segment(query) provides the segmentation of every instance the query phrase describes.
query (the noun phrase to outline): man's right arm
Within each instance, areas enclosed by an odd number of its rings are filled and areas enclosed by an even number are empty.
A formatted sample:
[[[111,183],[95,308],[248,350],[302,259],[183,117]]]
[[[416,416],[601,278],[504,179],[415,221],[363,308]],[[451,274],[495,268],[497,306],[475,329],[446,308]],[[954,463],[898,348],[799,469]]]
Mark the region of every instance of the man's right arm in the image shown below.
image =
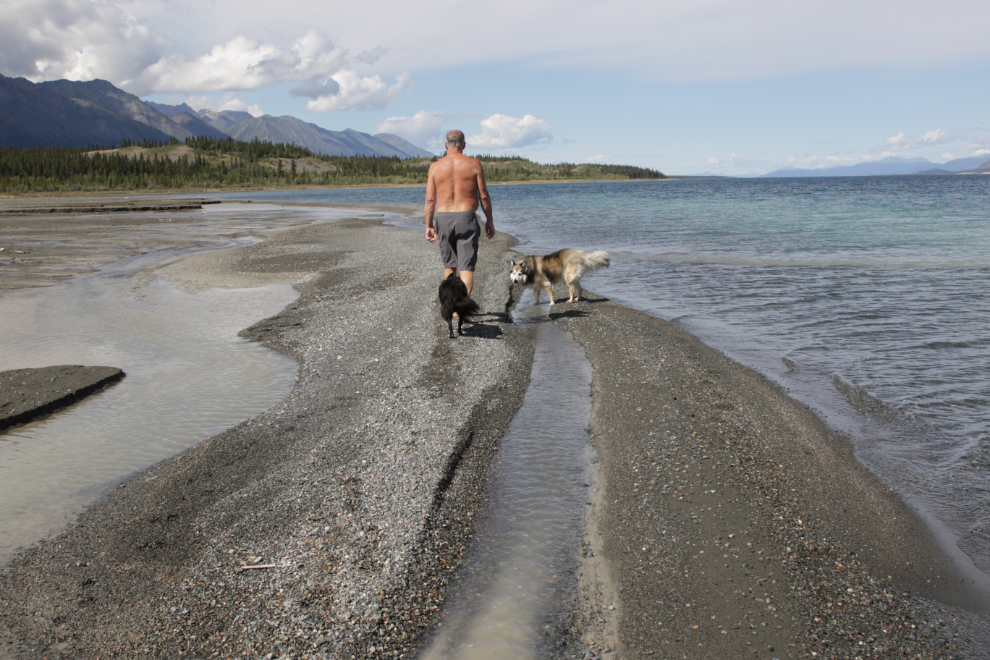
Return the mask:
[[[437,193],[433,165],[431,165],[428,172],[428,177],[424,207],[424,219],[426,227],[425,235],[426,239],[432,243],[437,240],[437,235],[434,226],[434,219],[436,208],[436,201]]]

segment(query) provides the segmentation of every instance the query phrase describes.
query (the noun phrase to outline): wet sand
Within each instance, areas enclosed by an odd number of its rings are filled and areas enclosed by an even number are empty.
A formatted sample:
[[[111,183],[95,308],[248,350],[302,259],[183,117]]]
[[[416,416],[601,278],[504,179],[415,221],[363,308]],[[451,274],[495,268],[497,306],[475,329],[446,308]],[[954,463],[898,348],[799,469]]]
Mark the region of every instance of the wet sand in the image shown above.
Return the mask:
[[[505,234],[482,244],[474,295],[486,313],[461,338],[451,341],[436,309],[439,256],[422,235],[355,218],[269,232],[260,244],[205,254],[169,265],[160,273],[191,287],[294,280],[302,296],[280,314],[245,330],[245,334],[301,361],[297,389],[276,407],[136,476],[85,513],[73,529],[18,558],[0,574],[0,657],[241,657],[410,658],[446,593],[484,494],[487,466],[528,385],[534,338],[506,314],[514,300],[503,263],[514,241]],[[581,589],[552,633],[556,656],[569,658],[920,657],[985,656],[987,620],[969,612],[987,605],[896,496],[856,462],[847,443],[773,385],[670,324],[589,294],[588,302],[554,306],[551,316],[582,344],[594,368],[591,430],[601,467],[582,563]]]

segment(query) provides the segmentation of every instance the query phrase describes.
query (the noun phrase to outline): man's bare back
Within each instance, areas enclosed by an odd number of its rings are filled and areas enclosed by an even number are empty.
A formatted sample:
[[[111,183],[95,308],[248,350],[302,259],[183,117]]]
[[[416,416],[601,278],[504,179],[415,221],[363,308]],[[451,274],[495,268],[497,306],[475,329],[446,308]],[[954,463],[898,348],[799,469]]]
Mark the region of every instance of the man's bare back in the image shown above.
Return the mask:
[[[448,155],[431,164],[429,169],[424,212],[427,230],[427,239],[435,243],[436,237],[433,220],[436,212],[476,211],[480,205],[486,217],[486,234],[489,239],[494,236],[492,207],[481,164],[477,159],[464,155],[460,147],[447,143]]]
[[[476,159],[463,154],[464,138],[460,131],[451,131],[447,137],[447,155],[432,164],[429,169],[424,209],[427,241],[436,242],[438,237],[434,222],[437,213],[474,213],[480,206],[486,217],[485,234],[489,240],[495,235],[491,201],[487,188],[481,163]],[[456,271],[467,286],[469,294],[473,286],[473,259],[470,264],[459,269],[446,265],[443,278]],[[475,247],[478,239],[474,238]]]

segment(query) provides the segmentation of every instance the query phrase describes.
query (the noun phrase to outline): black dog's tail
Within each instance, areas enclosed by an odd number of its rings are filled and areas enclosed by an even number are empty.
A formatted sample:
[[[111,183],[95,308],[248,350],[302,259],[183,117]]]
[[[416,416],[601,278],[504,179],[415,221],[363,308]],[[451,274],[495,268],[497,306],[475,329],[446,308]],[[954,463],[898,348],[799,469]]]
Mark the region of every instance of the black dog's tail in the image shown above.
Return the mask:
[[[456,300],[451,303],[452,307],[452,312],[456,312],[459,317],[463,318],[478,314],[481,310],[479,305],[474,300],[469,297],[464,297]]]

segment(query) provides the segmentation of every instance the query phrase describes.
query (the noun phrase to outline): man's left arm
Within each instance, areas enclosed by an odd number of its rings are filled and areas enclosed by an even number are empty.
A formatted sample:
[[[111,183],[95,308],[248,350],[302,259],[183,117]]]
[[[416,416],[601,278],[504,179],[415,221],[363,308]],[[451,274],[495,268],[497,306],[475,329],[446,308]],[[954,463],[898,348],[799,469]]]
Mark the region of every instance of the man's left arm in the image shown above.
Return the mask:
[[[478,178],[478,191],[481,208],[486,217],[485,232],[488,239],[492,239],[495,235],[495,231],[493,217],[493,210],[490,196],[488,192],[483,170],[479,163]]]

